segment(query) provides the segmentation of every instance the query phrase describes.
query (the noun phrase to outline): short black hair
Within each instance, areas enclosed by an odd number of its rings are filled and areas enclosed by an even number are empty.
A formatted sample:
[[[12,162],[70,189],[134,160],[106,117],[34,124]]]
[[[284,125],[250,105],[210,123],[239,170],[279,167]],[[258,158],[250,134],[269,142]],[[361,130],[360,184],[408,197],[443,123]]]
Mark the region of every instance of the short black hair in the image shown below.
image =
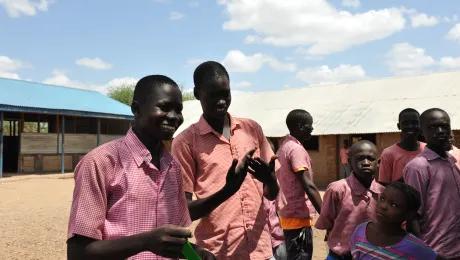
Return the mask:
[[[302,109],[294,109],[296,110],[292,110],[287,116],[286,120],[286,124],[289,130],[289,131],[293,131],[298,125],[299,123],[303,122],[309,118],[312,118],[311,114],[308,112]]]
[[[357,148],[358,147],[362,145],[367,144],[371,146],[377,151],[377,147],[376,146],[373,142],[366,140],[363,140],[359,141],[355,143],[351,146],[349,154],[351,158],[352,155],[354,155],[355,151]]]
[[[195,89],[198,89],[202,83],[213,78],[218,77],[225,77],[229,80],[230,78],[228,73],[224,66],[218,62],[214,61],[208,61],[201,63],[195,70],[193,76]]]
[[[447,112],[442,109],[438,108],[432,108],[428,109],[421,114],[420,119],[421,125],[424,126],[426,125],[428,118],[429,115],[435,112],[439,112],[445,114],[449,119],[450,121],[450,117]]]
[[[393,188],[398,190],[402,192],[405,196],[407,202],[407,206],[409,210],[414,211],[418,211],[421,206],[421,198],[420,194],[416,189],[409,185],[401,182],[394,182],[392,183],[387,185],[386,188]]]
[[[138,81],[134,89],[133,102],[133,104],[135,100],[139,105],[145,104],[148,100],[149,97],[152,92],[152,90],[162,85],[167,84],[178,87],[177,83],[175,81],[168,77],[163,75],[150,75],[144,77]]]
[[[414,113],[418,115],[419,116],[420,116],[419,112],[416,110],[412,108],[407,108],[403,110],[399,113],[398,120],[400,123],[403,114],[410,113]]]

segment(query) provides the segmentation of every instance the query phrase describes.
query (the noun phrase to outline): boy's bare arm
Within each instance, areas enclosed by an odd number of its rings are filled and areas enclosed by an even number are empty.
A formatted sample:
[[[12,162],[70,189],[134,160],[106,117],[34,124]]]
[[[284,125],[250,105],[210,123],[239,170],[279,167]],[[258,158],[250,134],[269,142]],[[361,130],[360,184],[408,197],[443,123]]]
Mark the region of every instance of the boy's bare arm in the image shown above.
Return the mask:
[[[191,236],[190,229],[176,226],[169,225],[154,229],[151,231],[131,236],[124,237],[119,239],[107,240],[97,240],[83,236],[77,235],[69,239],[67,243],[67,260],[90,260],[95,259],[100,260],[111,259],[109,260],[125,259],[145,251],[148,251],[158,255],[170,258],[178,258],[181,254],[182,248]]]
[[[306,171],[300,171],[295,173],[297,179],[301,184],[304,190],[314,207],[318,213],[321,213],[321,209],[322,201],[321,196],[318,189],[314,183],[310,180],[308,170],[304,170]]]

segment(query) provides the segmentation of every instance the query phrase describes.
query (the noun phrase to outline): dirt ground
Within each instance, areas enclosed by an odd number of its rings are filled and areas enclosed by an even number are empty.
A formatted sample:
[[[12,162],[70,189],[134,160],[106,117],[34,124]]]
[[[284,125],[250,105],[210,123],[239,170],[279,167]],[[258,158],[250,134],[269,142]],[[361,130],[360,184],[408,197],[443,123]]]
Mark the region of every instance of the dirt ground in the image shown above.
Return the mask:
[[[0,259],[21,260],[31,260],[46,259],[53,260],[66,259],[66,233],[74,183],[72,174],[60,174],[58,175],[35,175],[6,177],[0,180]],[[314,260],[325,260],[326,252],[324,237],[324,232],[314,229]]]

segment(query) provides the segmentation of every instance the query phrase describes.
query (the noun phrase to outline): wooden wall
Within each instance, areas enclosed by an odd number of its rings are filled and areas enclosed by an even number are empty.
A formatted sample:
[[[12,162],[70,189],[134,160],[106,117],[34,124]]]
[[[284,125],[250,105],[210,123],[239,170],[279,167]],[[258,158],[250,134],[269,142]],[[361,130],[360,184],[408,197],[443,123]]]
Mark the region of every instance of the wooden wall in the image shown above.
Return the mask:
[[[23,133],[21,136],[21,146],[20,148],[21,154],[55,154],[61,152],[61,135],[54,133],[50,134],[28,133]],[[97,135],[91,134],[65,134],[64,138],[65,144],[65,153],[86,153],[97,147]],[[100,135],[101,144],[102,144],[118,138],[123,137],[118,135]]]

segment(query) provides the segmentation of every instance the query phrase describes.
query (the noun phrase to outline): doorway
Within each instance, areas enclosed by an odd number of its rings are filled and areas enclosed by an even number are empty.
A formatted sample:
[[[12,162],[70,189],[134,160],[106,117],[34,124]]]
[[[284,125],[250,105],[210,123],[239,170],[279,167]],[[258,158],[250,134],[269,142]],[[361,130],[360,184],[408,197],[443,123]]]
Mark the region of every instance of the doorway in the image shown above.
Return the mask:
[[[3,148],[3,172],[10,173],[17,173],[18,171],[19,146],[20,145],[19,130],[19,121],[15,120],[5,119],[4,124],[4,134],[3,141],[4,139]]]
[[[376,134],[360,134],[358,135],[352,135],[352,144],[356,143],[357,142],[362,140],[366,140],[371,142],[375,144],[376,144]]]

